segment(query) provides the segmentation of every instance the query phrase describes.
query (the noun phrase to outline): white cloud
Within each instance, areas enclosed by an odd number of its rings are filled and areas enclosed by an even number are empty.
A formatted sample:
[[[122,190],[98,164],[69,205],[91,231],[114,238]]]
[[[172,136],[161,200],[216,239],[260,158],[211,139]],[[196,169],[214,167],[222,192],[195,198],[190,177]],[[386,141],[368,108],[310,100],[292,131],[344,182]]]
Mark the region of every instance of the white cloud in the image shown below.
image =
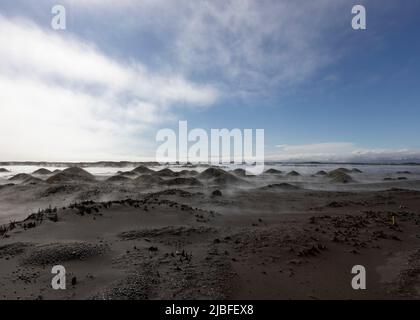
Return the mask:
[[[362,148],[353,143],[347,142],[325,142],[325,143],[294,145],[277,145],[275,150],[271,151],[266,157],[267,160],[294,161],[335,161],[340,162],[347,161],[351,162],[394,161],[420,161],[420,150],[412,149],[372,149]]]
[[[151,141],[146,142],[137,137],[152,126],[170,119],[174,106],[210,106],[217,98],[217,91],[211,87],[192,83],[178,74],[154,74],[139,62],[119,62],[109,57],[90,44],[71,36],[67,32],[61,33],[42,29],[29,21],[8,19],[0,15],[0,117],[2,124],[0,128],[0,159],[8,160],[49,159],[53,160],[114,159],[133,159],[143,155],[147,147],[151,148]]]

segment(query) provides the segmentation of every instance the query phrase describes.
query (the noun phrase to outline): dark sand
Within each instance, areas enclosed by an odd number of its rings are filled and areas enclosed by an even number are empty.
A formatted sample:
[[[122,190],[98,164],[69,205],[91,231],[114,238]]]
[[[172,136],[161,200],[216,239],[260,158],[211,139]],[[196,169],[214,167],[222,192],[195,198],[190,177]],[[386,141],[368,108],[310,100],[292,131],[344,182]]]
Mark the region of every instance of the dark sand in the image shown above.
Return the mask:
[[[419,299],[420,292],[420,196],[418,180],[391,180],[368,187],[356,182],[363,178],[363,173],[343,170],[307,177],[309,183],[302,183],[305,176],[272,171],[257,177],[247,176],[241,171],[232,172],[211,168],[201,173],[185,171],[174,174],[170,169],[157,172],[145,167],[101,180],[80,169],[73,169],[41,177],[22,176],[0,187],[0,210],[19,220],[3,226],[0,230],[0,298],[5,299],[372,299]],[[51,289],[51,267],[60,264],[67,269],[67,290]],[[353,265],[364,265],[367,272],[367,290],[353,290],[351,286]],[[28,212],[34,213],[26,218]]]

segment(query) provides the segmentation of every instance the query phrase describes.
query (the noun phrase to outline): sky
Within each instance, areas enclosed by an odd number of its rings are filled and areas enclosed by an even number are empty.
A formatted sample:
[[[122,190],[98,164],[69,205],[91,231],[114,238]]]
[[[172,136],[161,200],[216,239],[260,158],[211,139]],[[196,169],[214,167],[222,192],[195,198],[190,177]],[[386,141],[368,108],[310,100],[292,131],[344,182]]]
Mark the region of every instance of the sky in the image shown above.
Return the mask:
[[[420,9],[420,1],[284,0],[119,0],[53,0],[1,0],[0,8],[0,161],[51,161],[152,160],[158,145],[155,139],[158,130],[165,128],[177,129],[179,121],[188,121],[188,128],[265,129],[265,158],[269,160],[302,161],[420,161]],[[367,15],[367,30],[353,30],[351,8],[357,4],[365,5]],[[53,30],[51,8],[58,3],[66,8],[66,30]]]

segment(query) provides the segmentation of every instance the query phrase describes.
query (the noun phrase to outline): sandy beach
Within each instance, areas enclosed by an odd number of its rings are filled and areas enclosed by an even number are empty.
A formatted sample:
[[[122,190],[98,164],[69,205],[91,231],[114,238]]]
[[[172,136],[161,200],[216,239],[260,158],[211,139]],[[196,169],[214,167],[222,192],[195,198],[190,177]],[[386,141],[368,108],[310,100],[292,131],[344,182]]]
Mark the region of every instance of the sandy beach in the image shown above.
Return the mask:
[[[247,176],[242,168],[206,167],[173,167],[157,168],[146,166],[119,169],[108,175],[91,174],[88,168],[39,168],[30,173],[18,172],[19,168],[3,168],[0,189],[1,226],[0,233],[0,298],[5,299],[418,299],[420,295],[420,171],[416,165],[409,170],[390,166],[387,171],[371,172],[362,167],[336,165],[325,168],[272,168],[259,176]],[[51,285],[51,269],[55,264],[66,267],[67,290],[52,290]],[[367,290],[353,290],[351,268],[356,265],[364,265],[367,275]]]

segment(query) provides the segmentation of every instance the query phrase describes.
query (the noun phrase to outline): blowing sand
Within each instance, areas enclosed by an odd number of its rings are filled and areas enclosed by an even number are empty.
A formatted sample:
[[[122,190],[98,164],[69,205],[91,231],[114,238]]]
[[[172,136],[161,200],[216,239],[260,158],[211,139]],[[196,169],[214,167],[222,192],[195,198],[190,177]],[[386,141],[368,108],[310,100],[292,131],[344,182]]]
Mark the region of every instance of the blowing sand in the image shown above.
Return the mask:
[[[0,229],[0,298],[7,299],[371,299],[418,299],[420,294],[420,181],[415,174],[395,173],[411,177],[405,180],[384,181],[385,176],[370,184],[365,183],[363,170],[338,169],[311,175],[299,172],[299,167],[292,171],[270,170],[260,176],[247,176],[242,170],[230,171],[219,168],[209,168],[201,172],[186,170],[176,172],[168,168],[160,171],[141,166],[106,178],[99,178],[80,168],[71,168],[56,173],[44,171],[14,178],[0,186],[0,207],[4,224]],[[51,267],[62,264],[67,270],[67,290],[51,289]],[[364,265],[367,273],[367,290],[353,290],[351,286],[353,265]]]

